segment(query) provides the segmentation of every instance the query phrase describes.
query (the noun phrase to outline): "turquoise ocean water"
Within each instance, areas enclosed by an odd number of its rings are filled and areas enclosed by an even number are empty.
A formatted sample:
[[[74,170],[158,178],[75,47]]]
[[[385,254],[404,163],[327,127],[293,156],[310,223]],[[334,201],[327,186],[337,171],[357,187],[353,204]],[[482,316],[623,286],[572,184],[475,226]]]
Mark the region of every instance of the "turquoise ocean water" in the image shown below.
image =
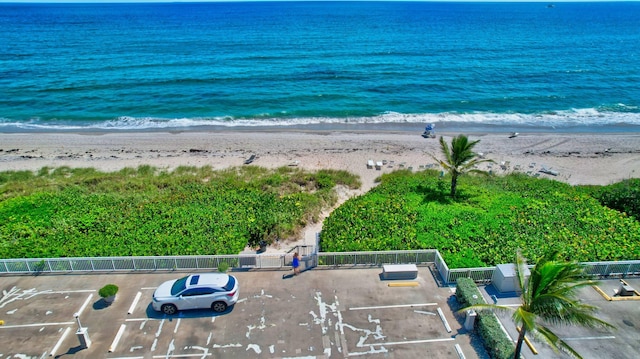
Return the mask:
[[[249,126],[298,126],[321,129],[345,126],[379,128],[421,128],[427,123],[435,123],[436,129],[496,131],[640,132],[640,2],[597,3],[513,3],[349,2],[237,2],[233,3],[79,4],[0,4],[0,132],[78,130],[222,129]]]

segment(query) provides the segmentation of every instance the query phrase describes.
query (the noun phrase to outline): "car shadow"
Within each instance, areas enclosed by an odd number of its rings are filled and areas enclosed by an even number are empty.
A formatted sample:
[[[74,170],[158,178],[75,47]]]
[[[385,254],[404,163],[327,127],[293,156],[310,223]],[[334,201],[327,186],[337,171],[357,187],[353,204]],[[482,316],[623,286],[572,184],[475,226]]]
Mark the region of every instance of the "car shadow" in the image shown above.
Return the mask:
[[[230,313],[234,310],[234,305],[230,306],[223,312],[216,312],[210,309],[198,309],[178,311],[176,314],[170,315],[161,312],[155,311],[150,302],[146,309],[146,316],[151,319],[167,319],[171,321],[173,319],[194,318],[198,318],[215,317],[225,315]]]

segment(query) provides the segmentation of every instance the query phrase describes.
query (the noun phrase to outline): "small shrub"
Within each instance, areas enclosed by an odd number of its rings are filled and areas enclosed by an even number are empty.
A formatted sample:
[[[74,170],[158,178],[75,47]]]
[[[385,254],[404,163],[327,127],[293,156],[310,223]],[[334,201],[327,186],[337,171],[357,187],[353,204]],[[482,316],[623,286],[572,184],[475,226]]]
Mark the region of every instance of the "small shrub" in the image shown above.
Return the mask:
[[[470,278],[457,278],[456,297],[458,302],[464,307],[479,304],[485,303],[474,281]]]
[[[100,297],[105,298],[115,295],[118,291],[119,287],[113,284],[108,284],[106,285],[100,289],[98,293]]]
[[[227,262],[220,262],[218,266],[218,271],[222,273],[224,273],[228,271],[229,265]]]

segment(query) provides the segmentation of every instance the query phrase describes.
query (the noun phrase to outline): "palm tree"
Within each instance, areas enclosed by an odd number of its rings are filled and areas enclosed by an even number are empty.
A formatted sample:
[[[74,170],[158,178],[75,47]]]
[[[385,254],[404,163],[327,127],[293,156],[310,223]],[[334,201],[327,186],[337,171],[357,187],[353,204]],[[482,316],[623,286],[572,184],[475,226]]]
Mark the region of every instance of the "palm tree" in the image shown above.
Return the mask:
[[[492,160],[486,159],[479,159],[477,154],[473,152],[473,148],[480,140],[470,142],[465,135],[459,135],[451,140],[451,148],[445,141],[442,135],[439,140],[442,153],[446,160],[439,160],[434,157],[444,169],[448,171],[451,176],[451,189],[450,193],[451,197],[455,197],[456,193],[458,177],[464,173],[471,172],[486,174],[486,172],[473,168],[477,165],[484,162],[493,162]]]
[[[581,303],[578,298],[577,289],[596,284],[585,277],[583,268],[576,262],[563,262],[555,260],[558,252],[554,252],[538,260],[527,281],[525,277],[526,262],[522,256],[518,253],[516,262],[518,283],[522,289],[521,300],[521,305],[515,308],[488,304],[475,305],[462,309],[488,309],[502,311],[513,311],[513,321],[521,328],[518,338],[514,355],[514,359],[519,358],[526,333],[531,333],[537,338],[547,343],[556,351],[561,349],[576,358],[582,358],[578,353],[543,324],[550,324],[579,325],[589,327],[606,327],[613,328],[612,325],[594,316],[597,307]]]

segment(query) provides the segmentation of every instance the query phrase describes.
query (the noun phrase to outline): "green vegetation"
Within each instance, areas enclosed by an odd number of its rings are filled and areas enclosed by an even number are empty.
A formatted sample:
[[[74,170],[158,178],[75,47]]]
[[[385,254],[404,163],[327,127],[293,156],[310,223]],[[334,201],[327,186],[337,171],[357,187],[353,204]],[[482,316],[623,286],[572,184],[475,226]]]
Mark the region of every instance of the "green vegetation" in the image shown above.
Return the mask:
[[[136,169],[127,168],[115,173],[104,173],[90,168],[72,169],[65,167],[53,169],[45,168],[36,173],[25,171],[0,173],[0,258],[31,258],[64,257],[235,254],[244,249],[247,244],[255,246],[262,240],[269,241],[293,235],[309,221],[316,219],[322,209],[335,203],[336,196],[333,190],[336,184],[357,188],[360,184],[356,177],[343,171],[324,170],[312,173],[288,167],[270,170],[254,166],[248,166],[215,172],[209,167],[181,167],[169,173],[149,166],[142,166]]]
[[[119,289],[119,287],[113,284],[108,284],[106,285],[100,289],[98,293],[101,298],[105,298],[110,297],[116,295]]]
[[[218,266],[218,271],[221,273],[225,273],[227,272],[229,268],[229,264],[226,262],[220,262],[220,264]]]
[[[639,220],[640,220],[640,179],[630,179],[608,186],[583,186],[587,193],[591,194],[595,198],[599,200],[602,204],[608,207],[625,213]]]
[[[489,311],[478,311],[476,319],[476,328],[483,340],[485,348],[492,359],[510,359],[514,357],[515,347],[502,329],[500,324],[495,314]],[[475,283],[471,278],[461,278],[457,279],[456,296],[458,303],[465,307],[484,304],[486,303]]]
[[[381,183],[367,194],[351,199],[339,207],[324,222],[321,243],[322,251],[358,251],[377,250],[438,249],[450,268],[480,267],[512,262],[519,247],[527,258],[537,259],[549,251],[559,250],[565,260],[590,261],[610,261],[640,258],[640,222],[620,212],[603,205],[586,190],[555,181],[514,174],[503,177],[468,176],[455,199],[449,196],[447,177],[441,177],[437,171],[428,170],[423,172],[398,171],[381,176]]]
[[[577,325],[591,328],[600,327],[614,328],[613,326],[595,316],[598,307],[582,303],[579,298],[577,291],[582,288],[594,285],[593,281],[586,279],[583,267],[576,262],[563,262],[555,260],[557,253],[551,253],[540,258],[532,270],[528,279],[525,277],[526,263],[522,255],[517,255],[516,264],[516,272],[519,286],[522,290],[520,306],[516,307],[485,304],[481,303],[473,304],[464,309],[511,311],[516,325],[520,330],[513,358],[519,359],[526,333],[531,333],[551,346],[556,352],[560,349],[576,358],[582,358],[575,350],[551,331],[544,323],[573,326]]]
[[[445,142],[444,137],[440,137],[439,141],[442,153],[446,160],[439,160],[434,158],[449,174],[451,178],[451,182],[450,193],[451,197],[455,197],[457,192],[457,183],[459,177],[466,173],[485,173],[475,168],[477,165],[484,162],[493,162],[492,160],[486,159],[479,159],[477,154],[472,150],[480,140],[470,142],[466,136],[459,135],[451,140],[451,147]]]

